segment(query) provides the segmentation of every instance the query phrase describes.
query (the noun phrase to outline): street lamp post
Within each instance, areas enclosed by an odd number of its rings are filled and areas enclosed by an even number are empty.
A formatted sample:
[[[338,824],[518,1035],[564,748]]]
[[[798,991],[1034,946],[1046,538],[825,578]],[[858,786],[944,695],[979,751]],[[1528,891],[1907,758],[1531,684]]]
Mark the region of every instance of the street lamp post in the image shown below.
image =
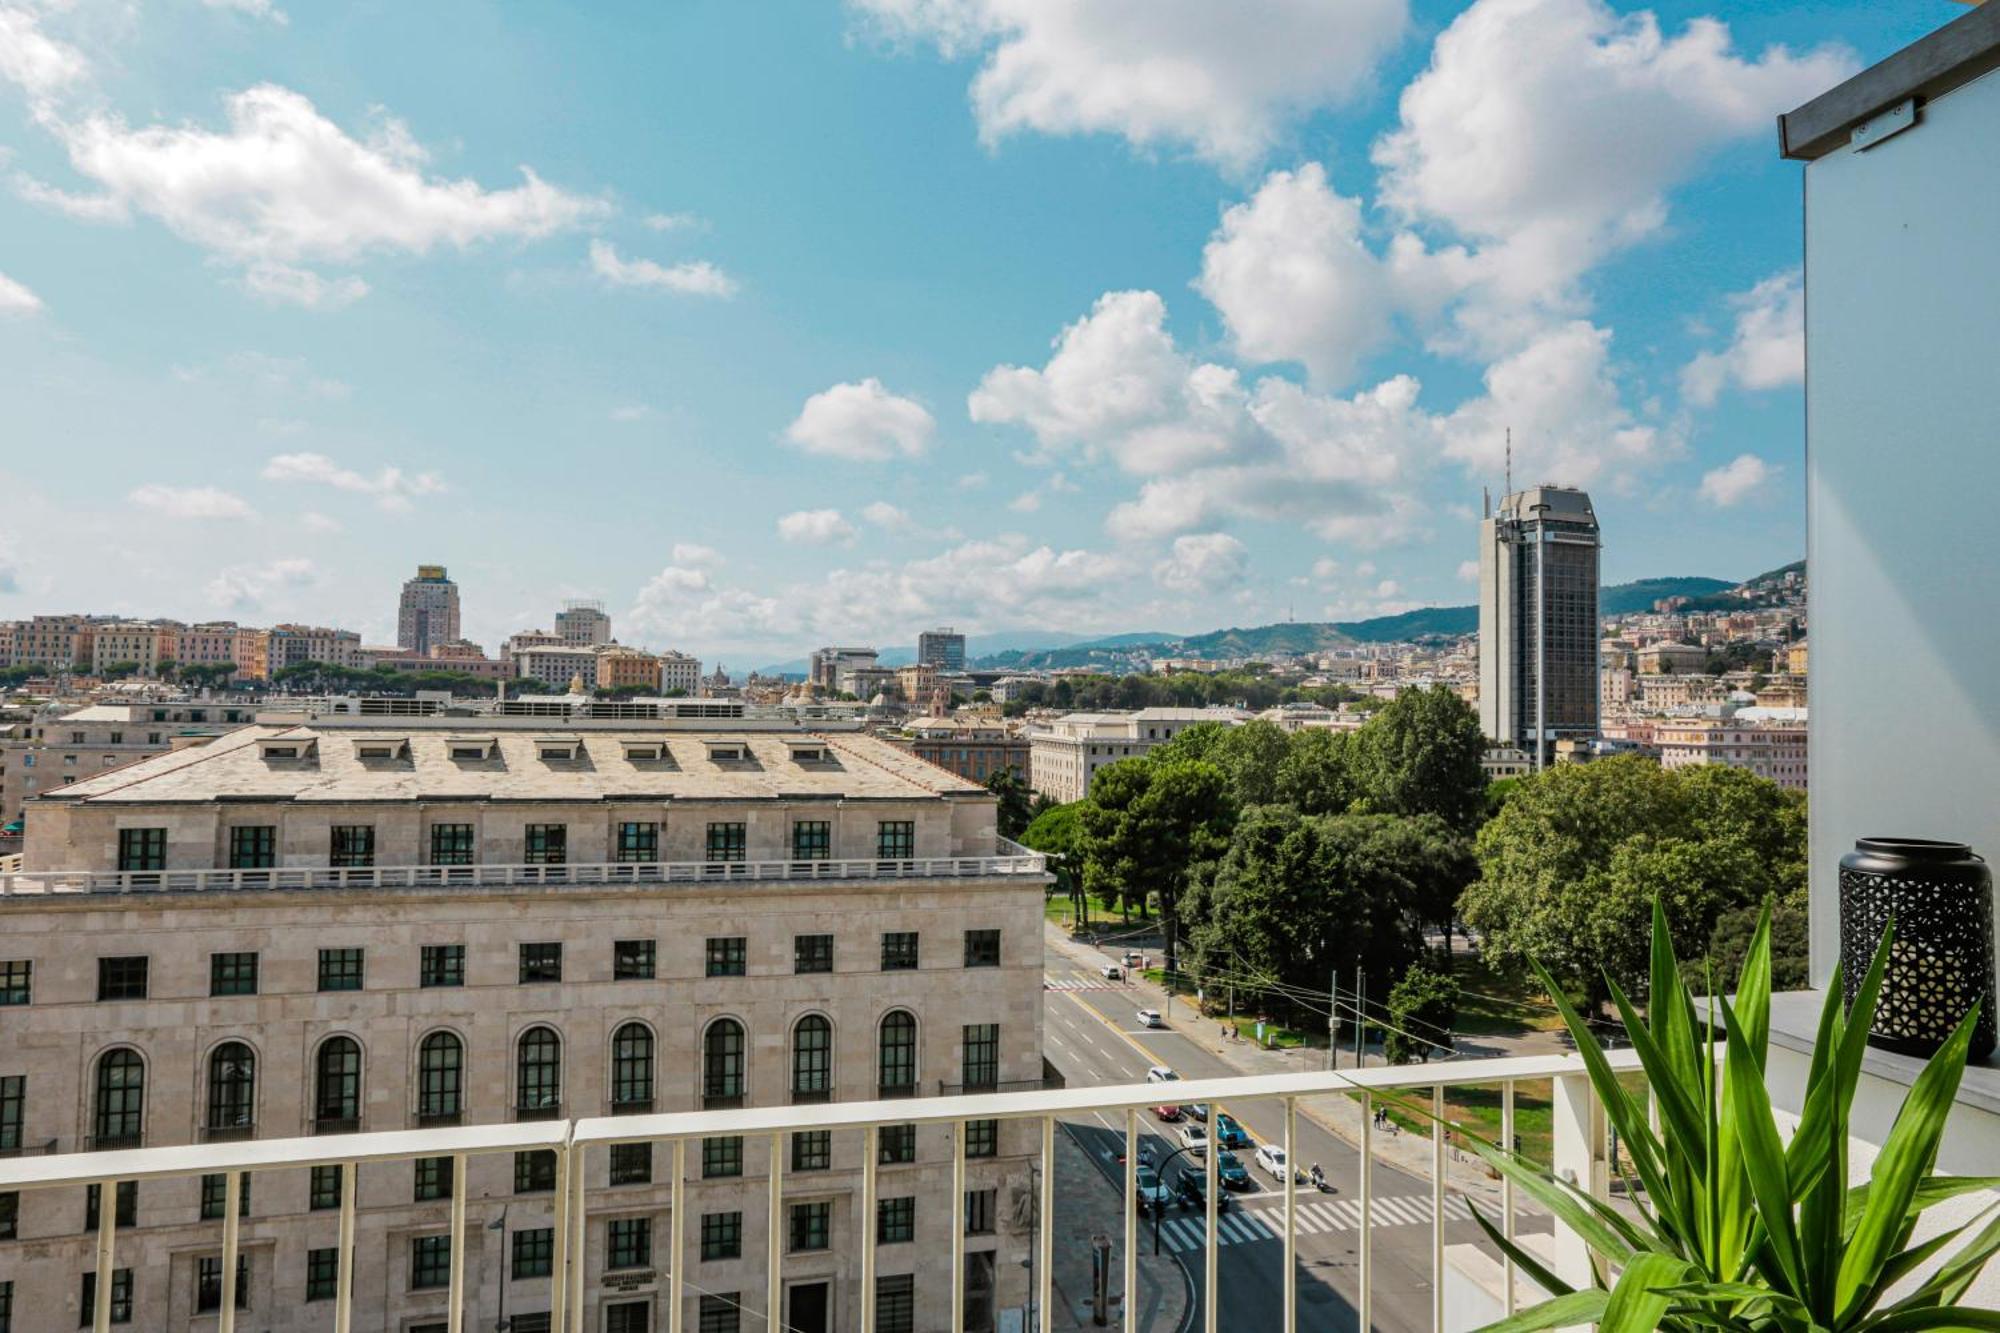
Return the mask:
[[[487,1230],[499,1233],[499,1253],[498,1312],[494,1328],[496,1333],[507,1333],[511,1326],[505,1310],[506,1291],[509,1278],[509,1257],[507,1253],[507,1233],[506,1228],[509,1205],[504,1205],[501,1214],[494,1222],[488,1224]]]

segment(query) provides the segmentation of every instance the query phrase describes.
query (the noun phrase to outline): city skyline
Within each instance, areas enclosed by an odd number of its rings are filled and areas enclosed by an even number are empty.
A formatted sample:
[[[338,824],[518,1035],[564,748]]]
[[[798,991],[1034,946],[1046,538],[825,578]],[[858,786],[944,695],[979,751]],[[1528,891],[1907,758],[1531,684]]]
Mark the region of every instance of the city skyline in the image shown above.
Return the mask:
[[[1332,619],[1471,600],[1476,501],[1513,427],[1518,479],[1589,486],[1622,537],[1606,579],[1676,572],[1742,576],[1792,560],[1801,544],[1795,178],[1764,149],[1770,115],[1943,17],[1828,8],[1374,3],[1268,30],[1342,57],[1294,68],[1181,15],[1146,32],[1140,52],[1212,76],[1204,91],[1151,101],[1115,57],[1133,35],[994,17],[862,1],[787,25],[745,11],[693,13],[603,39],[613,16],[494,16],[480,58],[440,81],[431,65],[462,25],[439,13],[350,20],[250,5],[94,23],[90,11],[8,7],[24,53],[0,88],[0,141],[11,151],[0,388],[17,407],[1,479],[22,502],[0,558],[0,618],[59,608],[352,625],[369,641],[394,641],[381,589],[441,557],[470,590],[464,634],[491,647],[570,597],[601,597],[625,637],[753,663],[855,638],[895,642],[922,625],[1086,633]],[[754,45],[764,54],[746,87],[725,87],[697,54]],[[1452,107],[1534,115],[1550,135],[1530,149]],[[381,183],[381,198],[346,209],[325,188],[350,173]],[[765,132],[832,106],[841,118],[818,137]],[[1619,179],[1585,168],[1608,135],[1626,140]],[[214,165],[213,191],[188,191],[174,162]],[[1082,59],[1105,84],[1101,101],[1072,98]],[[103,464],[86,475],[43,464],[83,453]],[[259,148],[301,149],[293,176]]]

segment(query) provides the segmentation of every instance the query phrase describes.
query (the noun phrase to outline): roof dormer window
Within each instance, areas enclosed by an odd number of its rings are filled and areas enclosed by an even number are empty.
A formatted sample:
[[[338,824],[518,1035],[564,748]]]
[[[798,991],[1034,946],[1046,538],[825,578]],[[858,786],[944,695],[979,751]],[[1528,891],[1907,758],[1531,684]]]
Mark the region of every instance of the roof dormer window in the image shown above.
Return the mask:
[[[720,740],[712,739],[704,742],[710,761],[716,763],[743,762],[749,758],[748,748],[743,742],[731,740]]]
[[[290,737],[286,738],[270,738],[259,741],[260,756],[266,760],[295,760],[311,758],[316,754],[316,741],[311,738]]]
[[[492,758],[496,745],[495,739],[491,737],[455,737],[448,740],[448,754],[453,761],[484,761]]]
[[[408,740],[401,738],[358,740],[355,744],[356,757],[361,760],[392,761],[408,758]]]
[[[537,740],[538,757],[545,762],[574,762],[581,756],[581,741],[573,737],[553,737]]]
[[[669,756],[667,748],[663,742],[651,741],[628,741],[623,743],[623,755],[628,762],[639,763],[643,762],[654,763],[666,760]]]

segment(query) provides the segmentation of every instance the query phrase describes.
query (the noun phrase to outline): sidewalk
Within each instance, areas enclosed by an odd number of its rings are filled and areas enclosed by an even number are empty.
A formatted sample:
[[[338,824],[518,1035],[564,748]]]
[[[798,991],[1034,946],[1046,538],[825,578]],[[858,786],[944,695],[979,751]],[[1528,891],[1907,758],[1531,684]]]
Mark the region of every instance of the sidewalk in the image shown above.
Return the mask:
[[[1130,974],[1126,991],[1131,994],[1135,1007],[1153,1007],[1168,1015],[1168,1024],[1175,1032],[1212,1053],[1243,1075],[1293,1073],[1325,1068],[1326,1052],[1322,1049],[1262,1050],[1252,1042],[1224,1040],[1217,1020],[1198,1016],[1186,997],[1169,997],[1164,988]],[[1427,1134],[1376,1130],[1370,1140],[1376,1158],[1416,1175],[1429,1178],[1432,1162],[1432,1144]],[[1358,1149],[1364,1120],[1359,1105],[1343,1095],[1299,1099],[1299,1112]],[[1451,1188],[1497,1201],[1501,1187],[1473,1155],[1448,1151],[1446,1179]],[[1052,948],[1092,971],[1117,958],[1115,953],[1072,941],[1060,927],[1050,924],[1044,928]],[[1370,1053],[1367,1064],[1381,1065],[1380,1055]]]
[[[1052,1315],[1047,1327],[1055,1333],[1065,1330],[1092,1330],[1091,1236],[1102,1233],[1112,1239],[1108,1328],[1121,1328],[1123,1202],[1118,1186],[1090,1161],[1086,1149],[1061,1126],[1055,1136],[1055,1219]],[[1190,1315],[1189,1284],[1184,1271],[1170,1253],[1156,1257],[1142,1245],[1137,1265],[1138,1328],[1149,1333],[1176,1333]]]

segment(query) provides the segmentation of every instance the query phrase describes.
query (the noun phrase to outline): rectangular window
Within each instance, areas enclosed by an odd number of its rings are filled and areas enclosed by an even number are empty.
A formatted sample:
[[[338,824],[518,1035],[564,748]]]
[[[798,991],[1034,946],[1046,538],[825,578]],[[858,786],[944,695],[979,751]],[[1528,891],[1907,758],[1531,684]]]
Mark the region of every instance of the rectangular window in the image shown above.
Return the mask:
[[[833,936],[828,934],[795,935],[795,973],[829,973],[833,971]]]
[[[512,1234],[511,1275],[514,1280],[532,1279],[551,1276],[553,1269],[554,1228],[521,1229]]]
[[[259,954],[254,952],[211,953],[211,996],[255,995],[258,991],[258,974]]]
[[[915,852],[914,821],[880,821],[878,825],[877,858],[888,860],[914,860]]]
[[[906,1243],[914,1240],[915,1224],[915,1196],[892,1197],[878,1200],[877,1235],[878,1244]]]
[[[451,1236],[446,1234],[415,1237],[411,1240],[410,1290],[422,1290],[448,1286],[451,1248]]]
[[[420,964],[420,984],[421,988],[460,987],[464,986],[465,947],[461,944],[421,945]]]
[[[823,1251],[829,1249],[832,1205],[827,1200],[792,1204],[789,1211],[789,1248],[791,1253],[799,1253]]]
[[[468,866],[473,864],[475,851],[474,828],[472,824],[438,824],[431,827],[430,864],[434,866]]]
[[[967,1158],[990,1158],[998,1155],[999,1121],[991,1119],[965,1121],[966,1153]]]
[[[642,1268],[650,1265],[652,1256],[651,1229],[651,1218],[615,1218],[607,1221],[607,1270]]]
[[[0,1192],[0,1240],[12,1240],[18,1237],[19,1193],[15,1191]],[[0,1322],[0,1333],[6,1333],[7,1324]]]
[[[342,1170],[337,1164],[311,1167],[309,1187],[309,1208],[316,1211],[335,1209],[340,1206],[342,1189]]]
[[[227,1197],[227,1173],[206,1173],[201,1178],[200,1216],[202,1220],[218,1220],[224,1216]],[[247,1217],[250,1212],[251,1186],[251,1173],[239,1171],[238,1217]],[[121,1212],[124,1203],[121,1197]]]
[[[366,868],[375,865],[375,828],[371,825],[332,826],[329,865],[336,868]]]
[[[219,1257],[202,1257],[198,1262],[196,1312],[201,1313],[219,1310],[222,1304],[223,1260]],[[236,1309],[247,1309],[249,1283],[248,1256],[239,1254],[233,1304]]]
[[[119,830],[119,871],[157,871],[165,869],[166,853],[166,830],[162,828],[128,828]]]
[[[450,1198],[453,1186],[453,1171],[452,1158],[444,1156],[415,1159],[413,1163],[413,1200],[420,1203]]]
[[[743,862],[746,858],[746,825],[738,822],[708,824],[706,836],[706,860],[713,862]]]
[[[831,1166],[831,1135],[829,1131],[802,1131],[793,1133],[791,1143],[791,1170],[795,1172],[826,1170]]]
[[[654,979],[656,975],[656,942],[650,939],[640,940],[614,940],[613,980]]]
[[[136,1181],[119,1182],[116,1197],[114,1227],[127,1227],[136,1225]],[[85,1231],[96,1231],[100,1221],[101,1187],[95,1183],[86,1187]],[[219,1203],[213,1215],[218,1218],[223,1214]]]
[[[831,824],[827,821],[798,821],[793,824],[792,855],[793,860],[820,860],[829,858],[831,851]]]
[[[322,992],[339,991],[357,991],[363,989],[364,951],[359,948],[323,948],[318,951],[318,990]]]
[[[26,960],[0,961],[0,1007],[26,1005],[32,1002],[32,961]]]
[[[333,1299],[337,1292],[338,1270],[338,1251],[336,1247],[313,1248],[307,1253],[306,1279],[304,1299],[308,1302],[322,1300]]]
[[[145,955],[99,958],[98,1000],[103,1001],[142,999],[147,997],[149,960]]]
[[[133,1303],[132,1299],[133,1283],[130,1267],[114,1269],[111,1275],[109,1305],[109,1322],[113,1324],[129,1324],[132,1320]],[[80,1305],[81,1309],[80,1326],[89,1327],[94,1323],[97,1274],[95,1269],[82,1273]]]
[[[510,1333],[550,1333],[551,1325],[551,1317],[549,1312],[537,1312],[511,1316]]]
[[[740,1135],[703,1138],[702,1143],[702,1173],[704,1178],[741,1177],[743,1170],[743,1141]]]
[[[916,1157],[916,1137],[915,1126],[910,1124],[881,1126],[878,1139],[878,1159],[881,1164],[901,1164],[914,1162]]]
[[[976,929],[964,931],[964,964],[967,968],[1000,966],[1001,931],[997,929]]]
[[[659,826],[657,822],[621,822],[618,827],[617,848],[616,856],[619,863],[650,863],[658,861]]]
[[[915,1333],[915,1317],[914,1276],[909,1274],[878,1276],[876,1291],[876,1311],[875,1328],[878,1333]]]
[[[525,827],[524,853],[526,864],[562,864],[566,862],[566,824],[533,824]]]
[[[697,1333],[740,1333],[741,1323],[740,1292],[705,1294],[700,1298]]]
[[[965,1235],[992,1235],[995,1230],[997,1191],[992,1189],[966,1191],[964,1199],[965,1209]]]
[[[12,1152],[21,1149],[24,1117],[25,1075],[0,1076],[0,1152]]]
[[[614,1144],[609,1150],[609,1184],[613,1186],[650,1184],[652,1180],[653,1151],[650,1143]]]
[[[882,970],[917,970],[919,963],[919,934],[913,931],[884,932],[882,936]]]
[[[229,869],[259,869],[272,867],[275,863],[275,826],[238,826],[230,828]]]
[[[745,975],[747,970],[747,954],[746,937],[711,937],[706,942],[706,975],[710,977]]]
[[[999,1024],[964,1024],[962,1031],[962,1082],[966,1090],[991,1089],[997,1085],[999,1070]]]
[[[556,1182],[556,1153],[552,1150],[517,1151],[514,1155],[514,1193],[521,1194],[553,1192]]]
[[[701,1222],[701,1260],[706,1261],[724,1260],[740,1258],[742,1251],[742,1212],[704,1213]]]
[[[526,984],[560,982],[562,978],[562,945],[558,942],[523,943],[519,947],[519,983]]]

